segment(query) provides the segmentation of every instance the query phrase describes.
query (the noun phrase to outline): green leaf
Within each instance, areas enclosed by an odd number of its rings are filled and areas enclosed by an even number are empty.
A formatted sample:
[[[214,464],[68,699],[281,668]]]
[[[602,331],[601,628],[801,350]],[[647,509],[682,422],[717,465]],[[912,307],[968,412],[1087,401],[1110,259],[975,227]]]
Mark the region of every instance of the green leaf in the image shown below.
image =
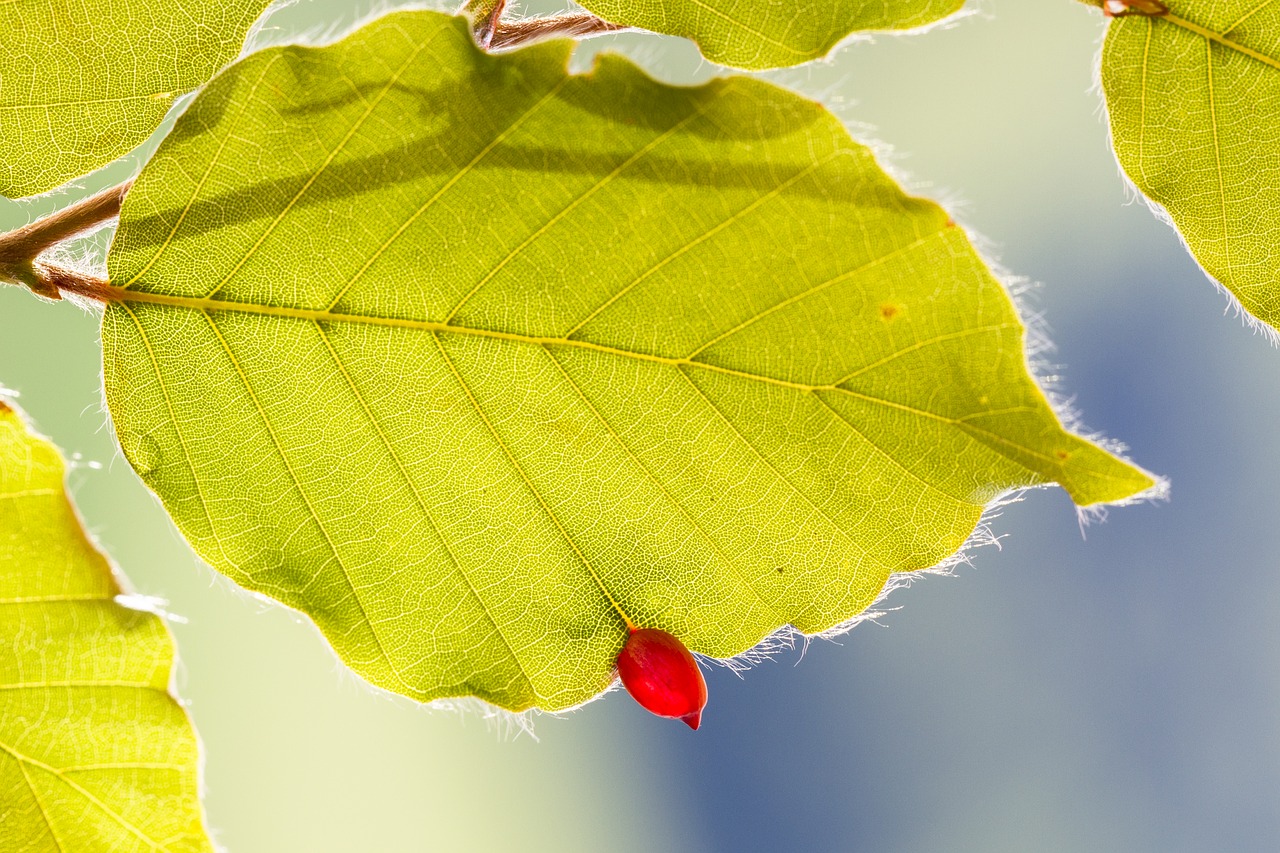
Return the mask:
[[[856,33],[912,29],[932,23],[956,12],[965,0],[789,0],[785,2],[747,2],[743,0],[661,0],[639,3],[629,0],[582,0],[581,5],[603,18],[619,24],[693,39],[707,59],[725,65],[749,70],[793,66],[826,56],[839,42]]]
[[[1168,16],[1127,16],[1111,21],[1102,56],[1102,78],[1116,153],[1126,174],[1144,195],[1166,210],[1205,272],[1231,292],[1251,315],[1273,327],[1280,327],[1280,288],[1276,288],[1276,271],[1280,266],[1280,88],[1280,5],[1256,0],[1225,0],[1213,3],[1172,0]]]
[[[1059,481],[1080,504],[1122,500],[1153,485],[1151,478],[1063,429],[1025,369],[1021,326],[1007,295],[941,208],[903,193],[822,107],[758,80],[728,79],[689,89],[657,84],[624,59],[605,55],[587,77],[565,73],[570,43],[557,41],[495,58],[475,50],[463,21],[425,12],[389,15],[330,48],[273,48],[230,67],[195,100],[128,195],[108,264],[120,298],[104,314],[105,391],[124,452],[203,558],[235,580],[311,615],[345,661],[373,683],[418,699],[474,694],[506,708],[568,708],[607,687],[630,623],[667,629],[704,655],[735,656],[788,622],[811,634],[845,622],[875,600],[891,573],[930,567],[960,548],[988,502],[1007,489]]]
[[[198,745],[184,710],[167,691],[174,655],[170,635],[159,616],[117,604],[121,589],[108,563],[87,537],[63,488],[64,464],[53,445],[29,433],[16,413],[0,400],[0,638],[0,768],[0,836],[5,850],[197,851],[213,849],[203,830],[198,791]]]
[[[143,141],[157,128],[176,97],[201,85],[238,53],[251,24],[268,4],[266,0],[8,0],[0,6],[0,194],[13,197],[43,192],[116,159]]]

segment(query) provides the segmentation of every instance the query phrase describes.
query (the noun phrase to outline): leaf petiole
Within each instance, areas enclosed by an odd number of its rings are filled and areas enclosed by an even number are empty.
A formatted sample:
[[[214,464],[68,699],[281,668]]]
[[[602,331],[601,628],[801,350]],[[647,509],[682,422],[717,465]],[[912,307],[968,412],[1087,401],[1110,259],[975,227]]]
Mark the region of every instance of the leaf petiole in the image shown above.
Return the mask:
[[[100,226],[119,215],[123,200],[131,185],[131,181],[110,188],[0,237],[0,281],[25,286],[39,296],[54,300],[60,299],[62,291],[103,301],[99,294],[106,285],[105,281],[58,265],[38,262],[39,255],[51,247]]]

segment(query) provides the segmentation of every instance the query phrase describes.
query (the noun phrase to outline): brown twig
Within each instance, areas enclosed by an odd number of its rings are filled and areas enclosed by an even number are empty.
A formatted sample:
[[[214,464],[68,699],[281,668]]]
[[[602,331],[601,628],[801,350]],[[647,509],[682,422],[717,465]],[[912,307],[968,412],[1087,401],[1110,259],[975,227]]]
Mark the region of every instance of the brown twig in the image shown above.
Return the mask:
[[[50,247],[99,226],[118,215],[124,198],[132,182],[127,182],[90,197],[14,231],[0,236],[0,282],[7,281],[24,285],[38,295],[54,300],[60,299],[63,292],[103,301],[99,295],[106,282],[65,267],[38,261],[39,255]]]
[[[40,294],[55,299],[61,299],[63,295],[77,296],[104,304],[119,299],[115,294],[120,292],[106,280],[89,274],[50,263],[36,262],[31,268],[41,285],[52,291],[52,295],[46,292]]]
[[[533,18],[515,21],[499,21],[490,38],[488,47],[493,50],[510,49],[545,39],[557,37],[584,38],[630,30],[630,28],[611,23],[588,13],[580,13],[541,18]]]
[[[33,261],[40,253],[55,244],[64,241],[103,223],[118,215],[124,198],[131,185],[131,181],[108,189],[0,237],[0,263],[7,262]]]
[[[458,13],[470,17],[475,41],[483,50],[502,50],[515,48],[541,40],[557,37],[584,38],[633,29],[608,22],[589,13],[574,13],[512,21],[501,21],[508,0],[466,0]]]
[[[479,47],[485,50],[489,49],[499,23],[499,19],[505,9],[507,0],[467,0],[459,10],[459,14],[466,15],[471,19],[473,35]]]

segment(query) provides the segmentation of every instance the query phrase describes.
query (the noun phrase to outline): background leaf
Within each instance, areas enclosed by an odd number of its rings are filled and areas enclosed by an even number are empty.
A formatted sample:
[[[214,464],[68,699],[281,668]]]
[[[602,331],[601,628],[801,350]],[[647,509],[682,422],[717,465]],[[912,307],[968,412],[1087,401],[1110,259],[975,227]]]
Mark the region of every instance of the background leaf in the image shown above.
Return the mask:
[[[203,829],[198,797],[198,743],[184,712],[168,691],[174,646],[160,617],[120,605],[115,600],[121,591],[108,563],[87,538],[63,489],[64,464],[53,445],[28,433],[17,414],[0,400],[0,635],[7,639],[0,646],[0,826],[5,850],[211,850]]]
[[[251,24],[269,3],[265,0],[11,0],[0,4],[0,188],[0,195],[19,196],[43,192],[116,159],[150,136],[178,96],[197,87],[237,55]]]
[[[962,6],[965,0],[791,0],[787,2],[747,2],[743,0],[658,0],[639,4],[630,0],[583,0],[581,5],[610,22],[693,39],[707,58],[723,65],[748,69],[759,69],[792,66],[826,56],[837,43],[857,32],[901,30],[923,26],[952,14]]]
[[[463,21],[426,12],[390,15],[331,48],[273,48],[227,69],[196,100],[131,190],[108,262],[112,280],[125,288],[103,322],[106,393],[124,452],[204,559],[237,581],[309,613],[345,660],[373,683],[420,699],[473,694],[508,708],[573,706],[607,686],[630,621],[671,631],[705,655],[734,656],[786,623],[814,633],[850,619],[874,600],[891,573],[930,567],[960,548],[988,501],[1009,488],[1060,481],[1080,504],[1120,500],[1153,485],[1150,477],[1063,430],[1024,367],[1021,326],[1006,295],[941,208],[901,191],[820,106],[761,82],[735,78],[685,90],[655,83],[622,58],[604,57],[589,77],[566,75],[567,42],[491,58],[474,49]]]
[[[1121,17],[1111,21],[1102,56],[1102,78],[1116,153],[1126,174],[1147,197],[1165,209],[1203,269],[1233,294],[1250,314],[1273,327],[1280,326],[1280,296],[1274,271],[1280,266],[1280,5],[1252,0],[1228,0],[1212,3],[1171,0],[1167,17]]]

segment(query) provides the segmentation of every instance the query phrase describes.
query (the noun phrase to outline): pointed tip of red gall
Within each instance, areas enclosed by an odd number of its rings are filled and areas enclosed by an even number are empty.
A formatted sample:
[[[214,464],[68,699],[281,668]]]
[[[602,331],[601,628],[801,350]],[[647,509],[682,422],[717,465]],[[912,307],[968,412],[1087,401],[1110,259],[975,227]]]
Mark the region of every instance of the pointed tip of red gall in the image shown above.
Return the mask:
[[[702,711],[707,703],[706,684],[693,656],[680,640],[668,632],[651,628],[633,629],[617,659],[619,675],[625,688],[640,705],[655,715],[682,720],[694,730],[699,729]]]

